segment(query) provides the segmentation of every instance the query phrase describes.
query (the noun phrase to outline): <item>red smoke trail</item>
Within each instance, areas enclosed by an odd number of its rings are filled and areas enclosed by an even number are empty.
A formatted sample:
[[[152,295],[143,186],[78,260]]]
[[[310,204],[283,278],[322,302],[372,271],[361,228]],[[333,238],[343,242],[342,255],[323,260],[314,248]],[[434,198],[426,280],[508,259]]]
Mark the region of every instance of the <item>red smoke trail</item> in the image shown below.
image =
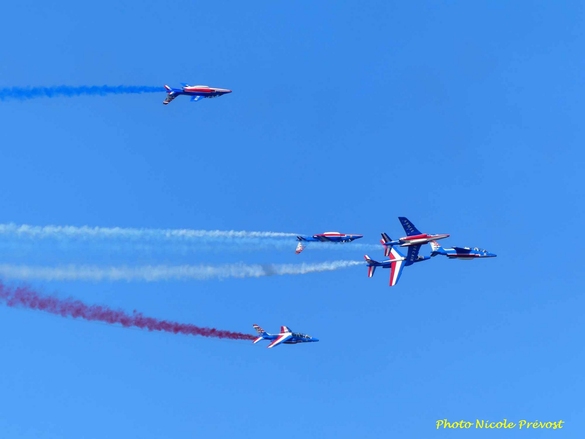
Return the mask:
[[[193,335],[240,340],[255,340],[253,335],[210,328],[203,328],[190,324],[167,321],[145,316],[135,311],[131,315],[123,311],[117,311],[104,306],[88,305],[78,300],[70,299],[60,299],[53,296],[44,296],[26,287],[9,288],[0,282],[0,303],[4,302],[9,307],[21,307],[38,310],[64,317],[80,318],[91,321],[99,321],[111,324],[119,324],[125,327],[136,327],[153,331],[162,331],[177,334]]]

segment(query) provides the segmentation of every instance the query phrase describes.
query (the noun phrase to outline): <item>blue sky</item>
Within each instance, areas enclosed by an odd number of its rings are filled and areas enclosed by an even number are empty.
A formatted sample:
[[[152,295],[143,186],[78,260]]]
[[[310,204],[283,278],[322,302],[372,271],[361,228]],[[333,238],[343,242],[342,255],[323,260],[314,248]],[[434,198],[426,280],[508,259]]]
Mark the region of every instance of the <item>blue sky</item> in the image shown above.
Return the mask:
[[[382,230],[397,238],[402,232],[397,216],[407,216],[424,232],[452,234],[445,244],[480,246],[498,254],[496,259],[468,263],[438,259],[406,268],[398,286],[389,289],[385,270],[368,280],[365,266],[326,273],[246,279],[151,282],[28,282],[38,290],[165,318],[248,333],[254,322],[273,332],[282,324],[320,338],[320,343],[269,350],[250,343],[158,334],[60,318],[38,312],[0,307],[0,390],[0,429],[2,436],[28,439],[128,437],[241,437],[278,438],[480,437],[482,430],[435,431],[436,419],[566,420],[562,431],[507,432],[509,436],[577,438],[585,431],[582,334],[583,285],[579,236],[584,217],[583,46],[584,9],[581,2],[284,2],[104,1],[97,4],[63,1],[57,5],[29,0],[11,4],[2,29],[0,86],[205,84],[233,89],[232,95],[191,104],[185,97],[163,107],[163,94],[0,101],[0,119],[3,125],[0,223],[118,227],[279,231],[310,234],[332,230],[364,234],[362,244],[376,244]],[[287,263],[362,259],[364,250],[350,245],[294,255],[294,247],[243,251],[233,248],[182,253],[122,251],[87,244],[71,249],[50,242],[2,241],[1,264],[116,263]],[[381,248],[368,252],[382,259]]]

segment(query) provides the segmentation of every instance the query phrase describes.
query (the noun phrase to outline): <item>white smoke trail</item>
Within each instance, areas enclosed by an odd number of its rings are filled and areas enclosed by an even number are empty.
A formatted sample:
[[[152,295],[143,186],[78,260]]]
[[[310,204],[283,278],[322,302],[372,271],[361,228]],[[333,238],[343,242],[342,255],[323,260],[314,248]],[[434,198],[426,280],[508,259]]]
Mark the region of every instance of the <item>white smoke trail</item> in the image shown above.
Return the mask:
[[[282,264],[249,264],[239,263],[220,265],[180,265],[176,266],[158,265],[131,267],[125,266],[113,267],[103,267],[87,265],[71,265],[55,267],[0,264],[0,277],[23,280],[66,281],[139,281],[150,282],[174,280],[198,280],[260,277],[276,275],[299,275],[320,272],[332,271],[365,264],[361,261],[340,260],[320,263]]]
[[[52,225],[46,226],[18,225],[9,222],[8,224],[0,224],[0,235],[35,238],[68,238],[91,239],[109,238],[142,239],[150,238],[159,239],[178,239],[225,238],[229,239],[248,238],[289,238],[297,235],[293,233],[249,231],[235,231],[180,229],[163,229],[106,227],[74,226],[58,226]]]

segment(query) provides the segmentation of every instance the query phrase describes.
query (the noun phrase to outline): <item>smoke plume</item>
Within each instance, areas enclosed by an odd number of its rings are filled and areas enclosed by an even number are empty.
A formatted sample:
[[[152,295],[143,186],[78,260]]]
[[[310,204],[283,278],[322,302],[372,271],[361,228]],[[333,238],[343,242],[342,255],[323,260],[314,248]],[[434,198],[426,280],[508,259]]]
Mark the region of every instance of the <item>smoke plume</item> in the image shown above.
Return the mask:
[[[182,323],[148,317],[135,311],[131,314],[118,310],[114,310],[104,305],[89,305],[71,298],[63,299],[53,296],[45,296],[27,287],[10,288],[0,282],[0,303],[10,307],[18,307],[41,311],[67,318],[68,317],[120,325],[127,328],[134,327],[151,331],[161,331],[176,334],[193,335],[238,340],[254,340],[254,336],[248,334],[210,328],[199,327],[192,324]]]
[[[11,99],[20,100],[26,100],[44,97],[48,98],[59,97],[71,97],[84,95],[95,96],[102,96],[114,94],[136,94],[162,92],[164,91],[164,87],[142,86],[70,86],[60,85],[62,86],[42,87],[18,87],[0,88],[0,100],[7,100]]]
[[[234,278],[254,278],[277,275],[301,275],[318,272],[335,271],[341,269],[365,264],[361,261],[340,260],[320,263],[282,264],[252,264],[238,263],[219,265],[150,265],[133,267],[127,266],[118,266],[104,267],[88,265],[70,265],[54,267],[4,264],[0,264],[0,277],[7,278],[25,280],[65,281],[142,281],[149,282],[175,280],[200,280]]]

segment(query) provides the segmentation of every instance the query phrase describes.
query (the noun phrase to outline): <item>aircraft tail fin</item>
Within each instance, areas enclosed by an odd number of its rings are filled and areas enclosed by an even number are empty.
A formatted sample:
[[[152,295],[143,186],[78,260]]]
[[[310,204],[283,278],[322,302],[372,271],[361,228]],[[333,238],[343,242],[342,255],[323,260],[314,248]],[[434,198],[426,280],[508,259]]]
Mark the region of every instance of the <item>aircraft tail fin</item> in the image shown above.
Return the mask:
[[[256,331],[259,335],[253,342],[255,344],[264,339],[265,339],[265,337],[269,335],[265,330],[258,325],[257,324],[253,324],[253,326]]]
[[[164,106],[168,104],[178,96],[178,94],[172,88],[165,84],[164,87],[166,91],[167,95],[167,96],[163,102]]]
[[[368,255],[364,255],[364,259],[365,259],[368,265],[368,277],[373,277],[374,273],[375,273],[377,261],[372,260]]]
[[[439,243],[438,242],[433,240],[434,241],[430,241],[429,244],[430,245],[432,250],[431,255],[431,256],[435,256],[438,254],[440,254],[440,251],[443,250]]]
[[[262,336],[264,335],[268,335],[268,333],[262,328],[258,325],[257,324],[253,324],[254,329],[258,332],[257,333],[261,335]]]
[[[390,250],[393,246],[391,244],[387,244],[393,240],[385,233],[381,233],[382,238],[380,241],[381,243],[384,247],[384,254],[387,258],[390,254]]]

